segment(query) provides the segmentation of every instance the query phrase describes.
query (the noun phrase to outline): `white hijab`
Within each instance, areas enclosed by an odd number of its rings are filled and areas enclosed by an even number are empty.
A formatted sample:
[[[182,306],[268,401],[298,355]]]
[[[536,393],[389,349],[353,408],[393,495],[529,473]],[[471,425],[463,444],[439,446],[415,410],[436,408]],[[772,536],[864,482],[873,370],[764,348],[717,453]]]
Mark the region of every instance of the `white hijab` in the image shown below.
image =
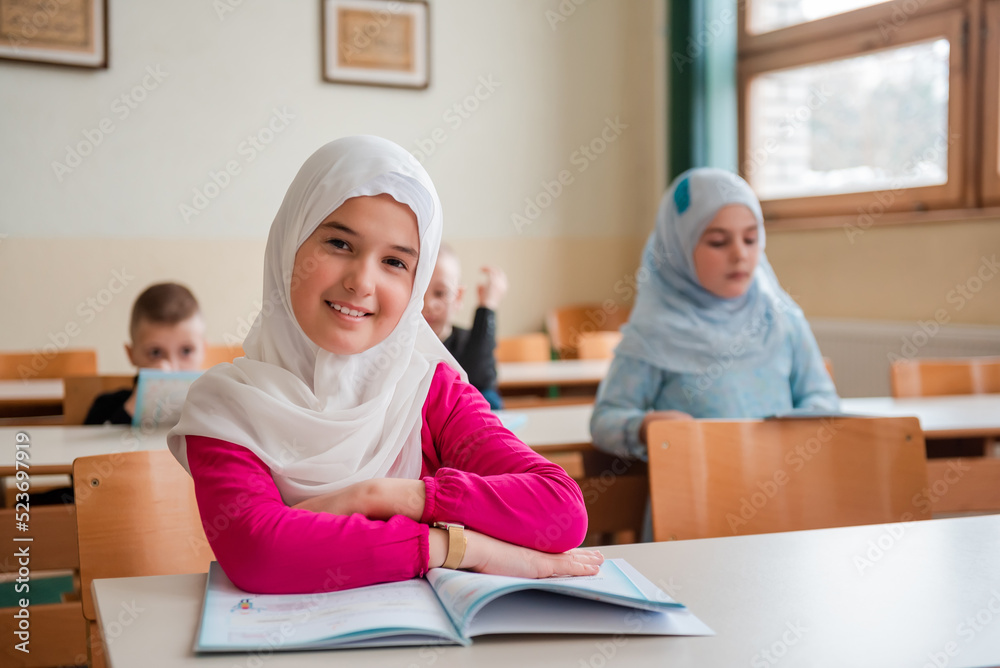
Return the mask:
[[[367,135],[336,140],[320,148],[306,161],[291,184],[270,230],[265,253],[263,306],[244,343],[246,357],[210,369],[191,386],[179,423],[168,435],[169,449],[188,471],[185,434],[212,437],[245,446],[270,468],[281,495],[288,505],[376,477],[418,478],[421,468],[420,434],[422,410],[437,363],[441,360],[462,371],[421,315],[423,298],[433,272],[442,235],[442,212],[437,194],[426,171],[408,152],[390,141]],[[309,339],[294,318],[289,295],[296,252],[322,221],[351,197],[387,194],[410,208],[417,218],[420,247],[412,294],[399,323],[384,341],[357,355],[337,355],[320,348]]]

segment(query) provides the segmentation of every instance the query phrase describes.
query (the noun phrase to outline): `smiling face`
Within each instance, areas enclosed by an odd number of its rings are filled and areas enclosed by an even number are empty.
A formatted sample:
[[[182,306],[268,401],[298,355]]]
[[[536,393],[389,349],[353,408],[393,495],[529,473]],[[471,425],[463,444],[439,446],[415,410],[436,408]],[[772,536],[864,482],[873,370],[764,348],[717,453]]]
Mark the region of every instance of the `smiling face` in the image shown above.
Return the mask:
[[[307,336],[319,347],[336,354],[356,354],[369,349],[384,340],[397,325],[411,297],[418,259],[419,239],[416,217],[409,207],[398,202],[388,195],[352,197],[326,218],[299,248],[295,257],[291,290],[291,306],[296,319]]]
[[[729,299],[742,296],[749,288],[759,259],[758,226],[753,214],[745,205],[729,205],[721,208],[702,234],[693,252],[693,258],[697,277],[702,287],[720,298]]]
[[[147,319],[140,319],[134,331],[132,345],[126,344],[126,351],[133,364],[139,368],[151,368],[166,371],[188,371],[201,369],[205,355],[205,325],[201,316],[197,314],[189,318],[172,324],[154,322]]]

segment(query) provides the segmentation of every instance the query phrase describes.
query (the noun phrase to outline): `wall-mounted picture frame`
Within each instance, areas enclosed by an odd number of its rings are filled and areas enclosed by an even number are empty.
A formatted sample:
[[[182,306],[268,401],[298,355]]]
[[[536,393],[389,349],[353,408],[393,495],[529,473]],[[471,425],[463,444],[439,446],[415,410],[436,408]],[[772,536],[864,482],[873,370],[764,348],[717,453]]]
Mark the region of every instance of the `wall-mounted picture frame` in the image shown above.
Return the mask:
[[[0,58],[5,59],[89,68],[108,68],[108,18],[107,0],[0,0]]]
[[[328,82],[423,89],[429,86],[430,68],[429,6],[425,0],[322,0],[322,63],[323,79]]]

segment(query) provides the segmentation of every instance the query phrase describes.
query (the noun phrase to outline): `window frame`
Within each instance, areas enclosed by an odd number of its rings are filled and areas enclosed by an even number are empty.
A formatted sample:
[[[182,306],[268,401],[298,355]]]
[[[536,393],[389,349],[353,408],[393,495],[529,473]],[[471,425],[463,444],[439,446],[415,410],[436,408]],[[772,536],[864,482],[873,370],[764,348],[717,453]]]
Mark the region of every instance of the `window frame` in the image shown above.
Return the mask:
[[[980,33],[982,0],[895,0],[760,34],[749,34],[746,29],[751,0],[740,0],[738,15],[738,163],[745,178],[749,167],[748,143],[751,114],[749,94],[753,78],[761,74],[862,56],[938,38],[949,39],[948,159],[946,184],[901,189],[762,200],[762,206],[769,228],[810,228],[843,225],[844,218],[872,208],[881,215],[873,217],[876,225],[982,216],[990,212],[980,210],[985,204],[1000,203],[1000,174],[987,186],[983,168],[982,124],[997,133],[998,100],[984,110],[980,100],[996,98],[1000,73],[993,78],[994,86],[984,86],[980,76],[984,57]],[[1000,52],[996,37],[1000,35],[1000,0],[989,0],[993,40],[990,44],[996,55],[991,62],[986,56],[985,64],[995,70]],[[993,141],[991,147],[996,153],[998,142]]]
[[[981,172],[980,184],[983,204],[987,206],[1000,206],[1000,0],[990,0],[985,4],[983,30],[978,33],[983,36],[982,51],[983,55],[982,96],[983,158],[980,164]]]

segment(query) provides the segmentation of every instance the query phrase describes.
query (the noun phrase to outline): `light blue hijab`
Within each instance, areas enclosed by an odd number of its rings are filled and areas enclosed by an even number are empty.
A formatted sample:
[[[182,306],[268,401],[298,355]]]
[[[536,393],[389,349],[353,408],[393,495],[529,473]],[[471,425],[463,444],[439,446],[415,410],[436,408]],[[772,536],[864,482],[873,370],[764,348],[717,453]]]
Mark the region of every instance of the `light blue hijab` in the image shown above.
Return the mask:
[[[782,344],[792,318],[803,318],[801,310],[781,288],[764,254],[765,234],[759,201],[749,185],[735,174],[715,168],[695,168],[682,173],[671,185],[661,201],[655,228],[648,239],[637,275],[638,295],[628,323],[623,328],[624,337],[615,354],[632,357],[664,370],[679,373],[705,374],[712,363],[721,363],[725,369],[738,370],[769,364]],[[745,295],[730,299],[720,298],[702,287],[696,276],[693,252],[704,230],[722,207],[735,204],[745,205],[757,220],[760,255],[751,285]]]

